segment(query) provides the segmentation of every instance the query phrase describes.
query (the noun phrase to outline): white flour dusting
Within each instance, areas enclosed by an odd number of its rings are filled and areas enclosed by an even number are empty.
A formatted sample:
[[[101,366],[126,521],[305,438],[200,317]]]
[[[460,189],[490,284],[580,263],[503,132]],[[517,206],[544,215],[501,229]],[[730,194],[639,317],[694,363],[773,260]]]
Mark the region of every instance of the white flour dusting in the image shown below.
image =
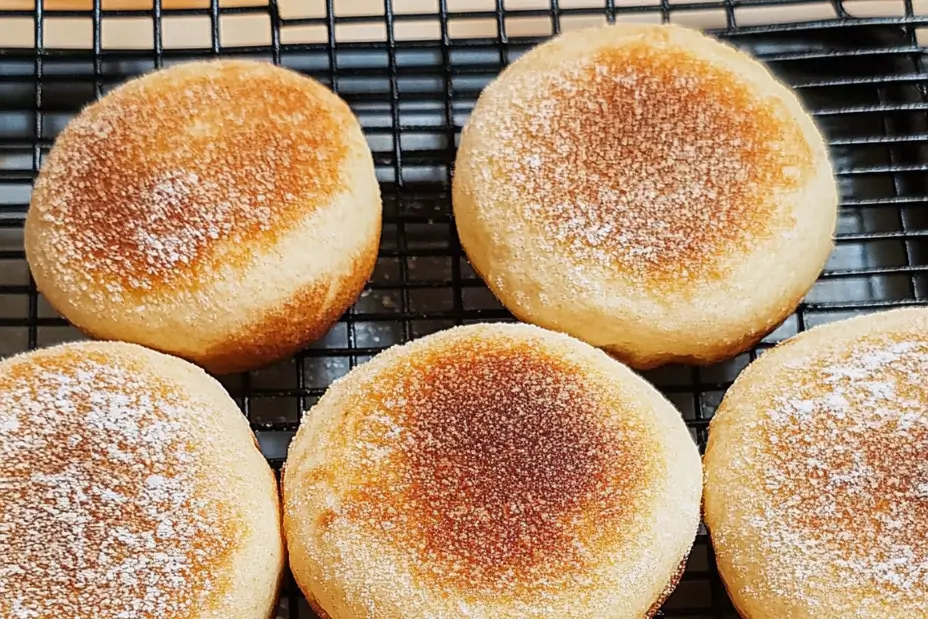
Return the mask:
[[[197,416],[196,406],[127,365],[109,359],[73,358],[53,359],[31,365],[27,376],[0,375],[0,545],[4,555],[0,565],[0,615],[6,619],[33,619],[55,617],[74,619],[183,619],[202,602],[214,586],[205,564],[224,547],[216,515],[194,492],[197,468],[183,421]]]

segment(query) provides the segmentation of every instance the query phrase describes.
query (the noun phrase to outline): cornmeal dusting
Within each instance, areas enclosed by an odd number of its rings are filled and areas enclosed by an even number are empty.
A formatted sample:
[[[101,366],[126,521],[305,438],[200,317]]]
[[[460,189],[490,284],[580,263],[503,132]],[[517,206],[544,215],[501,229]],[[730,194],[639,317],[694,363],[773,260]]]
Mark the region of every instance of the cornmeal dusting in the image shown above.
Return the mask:
[[[313,81],[263,63],[225,61],[182,65],[129,82],[81,112],[62,132],[37,182],[32,202],[44,252],[51,255],[58,285],[119,301],[126,295],[140,295],[166,284],[193,289],[206,278],[218,276],[217,264],[247,264],[257,249],[269,244],[342,190],[340,167],[346,151],[345,133],[352,117],[345,106]]]
[[[746,595],[770,590],[813,607],[823,597],[839,604],[861,597],[878,599],[893,608],[923,608],[928,578],[928,420],[925,407],[928,398],[928,343],[924,341],[895,341],[889,338],[867,338],[837,355],[822,355],[794,368],[797,374],[820,376],[822,380],[801,382],[768,404],[749,432],[764,439],[759,460],[746,464],[763,474],[749,510],[756,515],[747,522],[747,530],[737,532],[738,537],[756,539],[767,562],[761,581],[752,584]],[[848,606],[846,617],[855,616],[856,608]],[[737,566],[738,548],[729,548]],[[712,531],[722,541],[727,531]]]
[[[345,499],[344,515],[376,536],[385,534],[408,555],[418,578],[428,579],[438,589],[468,596],[537,595],[565,586],[580,588],[593,585],[591,570],[602,557],[601,548],[635,542],[624,537],[656,465],[641,446],[647,431],[635,419],[615,420],[622,417],[614,386],[525,343],[509,345],[472,339],[455,343],[453,354],[438,352],[416,358],[400,370],[377,380],[362,397],[369,409],[358,424],[351,459],[365,473],[357,488]],[[627,574],[631,583],[642,575]],[[366,547],[358,542],[345,549]]]
[[[478,105],[469,128],[489,144],[475,144],[471,166],[478,203],[506,205],[547,250],[575,262],[615,270],[634,281],[647,283],[657,279],[688,281],[723,276],[727,258],[752,251],[758,241],[788,232],[794,221],[778,198],[800,187],[813,163],[813,152],[800,127],[780,99],[760,96],[743,78],[678,46],[634,41],[566,62],[556,70],[504,74]]]
[[[211,592],[220,586],[208,566],[225,555],[227,543],[219,528],[220,506],[208,505],[195,490],[199,463],[184,425],[205,412],[166,385],[160,385],[137,366],[106,355],[61,353],[32,362],[8,362],[0,375],[0,514],[0,617],[7,619],[185,619],[208,605]]]

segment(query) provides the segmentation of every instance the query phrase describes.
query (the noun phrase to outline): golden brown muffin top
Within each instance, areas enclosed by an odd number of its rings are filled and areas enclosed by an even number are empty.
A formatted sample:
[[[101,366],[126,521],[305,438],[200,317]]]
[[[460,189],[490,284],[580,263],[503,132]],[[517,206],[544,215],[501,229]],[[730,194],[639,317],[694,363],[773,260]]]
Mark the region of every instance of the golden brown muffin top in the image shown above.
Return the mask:
[[[475,337],[448,341],[397,365],[396,371],[380,374],[354,391],[346,407],[349,461],[358,467],[358,476],[338,513],[379,535],[384,533],[401,552],[411,556],[415,572],[441,590],[460,596],[492,594],[522,597],[568,585],[575,590],[594,585],[592,571],[605,556],[600,549],[617,547],[634,536],[634,527],[602,526],[631,518],[646,499],[646,486],[660,468],[658,455],[639,448],[647,431],[634,417],[623,419],[621,389],[602,376],[533,342]]]
[[[738,586],[741,599],[767,600],[778,597],[799,608],[813,608],[834,613],[877,608],[922,609],[928,578],[928,546],[924,543],[928,517],[928,386],[928,336],[925,309],[896,311],[821,327],[796,337],[760,358],[736,383],[720,407],[711,429],[707,456],[713,520],[710,524],[717,551],[734,567],[754,576]],[[718,453],[717,441],[728,442],[728,447]],[[721,484],[721,479],[741,481]]]
[[[841,354],[822,355],[803,365],[803,375],[817,378],[796,381],[771,402],[762,420],[768,473],[763,491],[779,499],[762,524],[767,542],[777,552],[808,551],[830,560],[862,588],[882,591],[879,595],[905,595],[914,588],[923,588],[928,580],[928,550],[924,541],[928,524],[928,393],[925,382],[928,373],[928,339],[902,334],[900,338],[880,336],[861,339]]]
[[[218,567],[227,561],[241,532],[241,523],[223,514],[228,508],[220,501],[210,500],[196,481],[203,472],[197,437],[188,428],[210,412],[146,370],[145,366],[129,356],[85,349],[60,348],[29,357],[17,357],[0,365],[0,549],[0,616],[13,619],[45,617],[131,617],[135,619],[185,619],[213,605],[229,586]]]
[[[494,142],[492,147],[476,147],[482,158],[475,165],[485,167],[497,199],[513,208],[536,229],[553,252],[565,252],[573,262],[603,266],[643,284],[665,281],[678,284],[721,277],[737,255],[750,251],[755,243],[789,229],[792,220],[775,198],[800,188],[814,169],[813,149],[782,99],[758,92],[756,87],[717,60],[711,61],[671,39],[663,29],[657,27],[643,36],[575,59],[565,58],[556,68],[534,71],[528,57],[514,76],[506,73],[487,90],[492,93],[473,116]]]
[[[354,122],[348,107],[315,81],[265,63],[238,61],[187,63],[128,82],[84,110],[62,131],[37,181],[31,206],[59,267],[87,273],[90,280],[116,296],[179,286],[194,289],[204,277],[216,275],[219,265],[246,265],[258,253],[345,189],[342,168],[348,148],[346,130]]]

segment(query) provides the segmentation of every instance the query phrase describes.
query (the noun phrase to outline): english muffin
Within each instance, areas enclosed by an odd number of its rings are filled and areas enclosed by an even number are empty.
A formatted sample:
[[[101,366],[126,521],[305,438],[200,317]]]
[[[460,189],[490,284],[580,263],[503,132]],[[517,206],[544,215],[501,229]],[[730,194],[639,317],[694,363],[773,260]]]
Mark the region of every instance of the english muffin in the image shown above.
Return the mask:
[[[705,519],[712,536],[720,572],[735,604],[745,619],[915,619],[928,617],[928,418],[928,309],[918,308],[879,313],[818,327],[793,338],[757,359],[734,383],[712,421],[706,457]]]
[[[291,446],[284,478],[284,520],[292,572],[313,608],[329,619],[557,618],[638,619],[651,615],[676,583],[695,536],[699,518],[701,466],[697,449],[677,411],[650,385],[604,353],[570,337],[526,325],[484,324],[451,329],[386,351],[333,385],[306,417]]]
[[[272,616],[284,555],[276,481],[243,415],[217,382],[188,362],[133,345],[118,343],[69,344],[17,356],[0,364],[0,617],[12,619],[91,618],[174,619],[267,619]]]
[[[453,185],[454,215],[461,242],[473,266],[504,305],[520,319],[569,334],[604,349],[638,369],[671,362],[710,363],[742,352],[786,318],[816,280],[831,250],[838,197],[826,146],[812,119],[793,93],[755,60],[721,42],[681,27],[625,24],[567,33],[524,54],[483,91],[461,136]]]
[[[344,102],[316,81],[267,63],[225,60],[182,64],[132,80],[83,110],[60,134],[37,179],[25,225],[26,254],[39,290],[62,315],[93,337],[134,342],[189,359],[217,373],[249,369],[283,358],[326,332],[360,293],[375,264],[381,224],[381,202],[371,154],[358,122]]]

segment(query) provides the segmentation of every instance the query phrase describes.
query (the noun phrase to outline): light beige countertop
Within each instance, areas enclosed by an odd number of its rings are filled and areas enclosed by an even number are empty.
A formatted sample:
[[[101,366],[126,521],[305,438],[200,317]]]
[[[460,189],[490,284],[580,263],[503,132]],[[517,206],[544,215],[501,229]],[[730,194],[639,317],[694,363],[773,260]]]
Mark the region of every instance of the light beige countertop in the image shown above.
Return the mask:
[[[43,0],[43,43],[44,48],[92,49],[93,31],[91,18],[55,15],[61,11],[90,11],[94,0]],[[219,0],[219,8],[256,7],[255,13],[219,14],[220,37],[223,48],[271,44],[270,18],[263,0]],[[380,42],[388,40],[384,3],[377,0],[334,0],[334,18],[351,17],[350,21],[335,24],[337,42]],[[211,24],[209,15],[170,15],[170,9],[208,8],[211,0],[162,0],[161,5],[165,12],[162,24],[163,48],[209,48],[211,39]],[[805,22],[837,17],[833,4],[827,0],[788,5],[739,5],[733,9],[734,23],[740,27],[789,22]],[[495,15],[498,0],[447,0],[449,38],[497,38],[500,25]],[[328,40],[326,0],[278,0],[278,6],[282,19],[319,19],[318,23],[282,24],[281,43],[323,43]],[[396,17],[393,35],[396,40],[441,40],[438,0],[393,0],[392,9]],[[501,23],[507,38],[548,36],[553,33],[552,15],[539,15],[538,11],[550,11],[550,0],[501,0],[506,13]],[[154,30],[151,16],[121,17],[103,15],[100,43],[104,49],[153,49]],[[705,8],[705,1],[693,10],[693,0],[671,0],[668,4],[670,22],[706,29],[728,27],[728,13],[721,1],[717,7]],[[607,22],[604,0],[559,0],[560,28],[565,31]],[[35,44],[34,16],[0,17],[0,47],[32,48]],[[904,0],[844,0],[843,5],[850,17],[904,17]],[[659,0],[615,0],[619,21],[659,22],[662,18]],[[102,10],[152,10],[154,0],[101,0]],[[35,0],[0,0],[0,10],[34,11]],[[928,14],[928,0],[914,0],[915,14]],[[921,33],[920,42],[928,41],[928,34]]]

